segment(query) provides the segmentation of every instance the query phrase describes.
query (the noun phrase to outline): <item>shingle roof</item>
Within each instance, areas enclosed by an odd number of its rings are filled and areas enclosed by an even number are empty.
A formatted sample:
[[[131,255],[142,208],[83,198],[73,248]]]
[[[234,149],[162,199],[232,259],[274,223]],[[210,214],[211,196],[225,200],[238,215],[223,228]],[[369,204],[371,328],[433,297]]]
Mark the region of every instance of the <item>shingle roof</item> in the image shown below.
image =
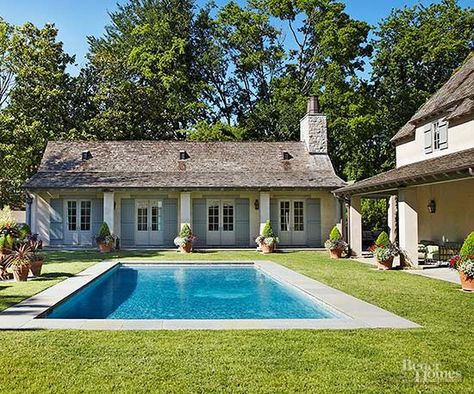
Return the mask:
[[[104,141],[102,142],[49,142],[46,149],[38,172],[25,184],[26,188],[174,188],[186,189],[199,188],[335,188],[345,185],[343,181],[335,175],[332,165],[327,155],[309,155],[303,142],[196,142],[174,141]],[[86,150],[90,151],[92,156],[89,160],[82,160],[81,153]],[[294,157],[288,161],[282,161],[283,151],[287,151]],[[179,153],[183,149],[190,157],[186,160],[179,160]]]
[[[471,56],[465,63],[416,113],[395,135],[391,140],[394,143],[414,135],[417,124],[436,113],[443,112],[455,113],[454,117],[459,117],[474,111],[474,106],[470,103],[474,95],[474,56]]]
[[[348,195],[361,193],[372,192],[387,190],[405,185],[430,183],[436,180],[437,176],[446,174],[451,177],[460,178],[469,176],[469,168],[474,168],[474,148],[470,149],[399,167],[344,187],[336,190],[335,193],[341,195],[348,194]],[[444,178],[446,180],[452,178]]]

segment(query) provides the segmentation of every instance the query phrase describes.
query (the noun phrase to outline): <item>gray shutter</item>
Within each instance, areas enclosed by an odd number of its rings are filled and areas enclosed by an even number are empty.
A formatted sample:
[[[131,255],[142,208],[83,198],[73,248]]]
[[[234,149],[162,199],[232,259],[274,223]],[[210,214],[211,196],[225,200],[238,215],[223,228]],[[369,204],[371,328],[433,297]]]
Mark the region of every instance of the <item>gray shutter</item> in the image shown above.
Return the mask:
[[[447,149],[448,147],[448,123],[446,122],[440,122],[438,128],[439,126],[439,146],[440,150]]]
[[[249,226],[249,199],[236,199],[235,201],[236,205],[235,210],[235,241],[237,246],[249,246],[250,231]]]
[[[192,229],[193,233],[197,238],[195,245],[198,246],[206,246],[207,224],[206,199],[193,199]]]
[[[274,199],[270,199],[270,220],[272,228],[274,232],[278,236],[279,236],[279,232],[278,219],[279,213],[278,204],[278,200]]]
[[[101,224],[103,223],[103,200],[101,199],[92,199],[91,204],[91,228],[92,232],[93,242],[95,242],[95,238],[98,236]]]
[[[177,199],[163,199],[163,208],[164,230],[164,243],[167,247],[173,245],[174,238],[178,235],[178,222],[177,217],[178,213],[177,208]]]
[[[61,244],[64,237],[63,232],[64,231],[63,226],[63,199],[50,199],[50,206],[51,207],[50,214],[50,241],[51,245],[57,245]]]
[[[120,241],[121,245],[126,246],[130,246],[134,245],[135,241],[135,203],[134,199],[121,199],[121,234]]]
[[[425,153],[430,153],[433,151],[432,142],[432,125],[430,124],[428,124],[423,126],[424,142],[424,149]]]
[[[306,224],[307,232],[306,230],[307,240],[307,245],[313,247],[322,247],[321,230],[321,218],[320,199],[307,199],[306,206],[307,207],[306,214]]]

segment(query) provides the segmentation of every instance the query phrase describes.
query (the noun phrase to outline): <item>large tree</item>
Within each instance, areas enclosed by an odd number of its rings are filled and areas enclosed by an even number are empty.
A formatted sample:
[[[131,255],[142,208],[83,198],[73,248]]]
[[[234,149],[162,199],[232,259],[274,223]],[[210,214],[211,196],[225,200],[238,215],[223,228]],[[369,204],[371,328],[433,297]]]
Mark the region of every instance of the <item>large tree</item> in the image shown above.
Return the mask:
[[[105,35],[100,38],[90,38],[90,64],[97,79],[97,88],[92,99],[99,111],[89,122],[89,128],[101,139],[164,139],[180,137],[179,130],[186,128],[204,117],[205,106],[200,100],[205,84],[194,65],[197,60],[196,49],[192,41],[195,28],[194,4],[192,0],[132,0],[111,14],[111,23],[107,26]]]
[[[70,103],[71,80],[65,68],[73,62],[73,58],[64,53],[61,42],[57,41],[57,29],[50,23],[39,29],[30,23],[12,29],[8,47],[9,56],[6,62],[2,59],[2,66],[8,65],[12,75],[7,99],[0,115],[0,151],[2,167],[2,192],[0,204],[7,203],[19,203],[22,199],[21,184],[36,171],[47,141],[71,137],[70,131],[73,127],[73,115]]]

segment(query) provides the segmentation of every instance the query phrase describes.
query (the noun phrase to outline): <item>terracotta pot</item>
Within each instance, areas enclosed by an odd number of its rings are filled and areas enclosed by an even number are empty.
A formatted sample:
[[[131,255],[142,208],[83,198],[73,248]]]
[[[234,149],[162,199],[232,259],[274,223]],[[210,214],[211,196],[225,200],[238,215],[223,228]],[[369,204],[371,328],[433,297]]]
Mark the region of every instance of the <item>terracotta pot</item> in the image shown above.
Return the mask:
[[[114,244],[99,243],[98,246],[101,253],[107,253],[111,252],[113,245]]]
[[[43,259],[33,260],[30,266],[30,270],[33,276],[36,277],[40,276],[41,274],[41,272],[44,261]]]
[[[192,251],[192,246],[193,246],[191,242],[187,242],[184,246],[179,246],[179,249],[181,253],[191,253]]]
[[[383,270],[389,270],[392,268],[393,264],[394,257],[393,256],[388,259],[384,261],[377,261],[377,265],[378,269]]]
[[[472,277],[468,277],[465,273],[461,272],[459,272],[459,274],[461,282],[462,289],[466,291],[474,291],[474,278]]]
[[[342,249],[331,249],[333,250],[329,250],[330,256],[330,258],[334,259],[338,259],[342,257],[341,256],[343,251]]]
[[[273,253],[274,249],[274,245],[269,245],[262,243],[260,244],[260,248],[262,252],[262,253],[266,254]]]
[[[19,282],[22,281],[26,281],[27,279],[30,267],[29,265],[22,265],[20,266],[16,266],[12,267],[13,274],[15,281]]]

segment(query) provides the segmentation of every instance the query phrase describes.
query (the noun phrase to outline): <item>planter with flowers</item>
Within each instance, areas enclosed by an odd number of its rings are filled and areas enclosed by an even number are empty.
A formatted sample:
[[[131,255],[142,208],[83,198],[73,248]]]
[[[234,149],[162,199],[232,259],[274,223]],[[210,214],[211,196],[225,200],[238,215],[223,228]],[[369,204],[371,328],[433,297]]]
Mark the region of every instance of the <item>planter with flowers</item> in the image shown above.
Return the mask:
[[[265,254],[272,253],[275,249],[279,242],[279,238],[274,234],[270,221],[267,220],[262,231],[261,235],[258,236],[255,241],[259,247],[261,251]]]
[[[459,272],[461,282],[462,290],[474,292],[474,232],[471,232],[466,239],[463,244],[459,254],[450,259],[449,263],[451,267]]]
[[[388,234],[384,231],[382,231],[375,242],[375,243],[369,250],[373,252],[374,256],[376,257],[377,265],[378,269],[385,270],[390,270],[393,265],[393,261],[395,256],[399,255],[399,250],[390,240]]]
[[[329,235],[329,239],[324,243],[325,247],[329,252],[331,258],[336,259],[341,258],[342,253],[347,249],[348,245],[342,238],[342,235],[337,227],[338,226],[334,226]]]
[[[196,240],[197,238],[192,232],[191,228],[189,224],[183,224],[181,230],[179,234],[174,240],[174,244],[179,247],[180,252],[183,253],[190,253],[192,252],[193,244]]]
[[[110,230],[107,223],[103,222],[101,226],[99,231],[99,235],[96,237],[96,241],[98,246],[101,253],[109,253],[112,249],[114,245],[115,240],[115,236],[111,234]]]

